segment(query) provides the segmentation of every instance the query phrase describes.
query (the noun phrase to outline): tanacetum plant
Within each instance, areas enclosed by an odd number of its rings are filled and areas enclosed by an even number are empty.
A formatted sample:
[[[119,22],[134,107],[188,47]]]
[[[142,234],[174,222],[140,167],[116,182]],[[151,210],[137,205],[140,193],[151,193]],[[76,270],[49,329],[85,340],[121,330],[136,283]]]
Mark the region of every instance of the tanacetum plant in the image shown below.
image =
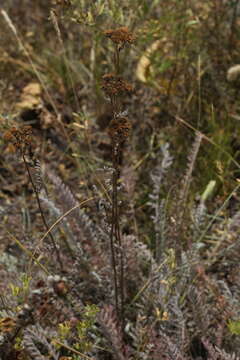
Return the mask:
[[[233,138],[228,136],[232,127],[225,116],[231,112],[238,120],[238,75],[228,69],[239,61],[237,45],[230,55],[229,44],[237,44],[238,1],[181,1],[113,0],[109,1],[61,0],[46,2],[19,1],[15,0],[0,12],[8,30],[0,41],[0,66],[7,78],[6,84],[0,80],[1,106],[0,145],[0,360],[240,360],[240,320],[239,255],[240,251],[239,170],[238,126],[235,122]],[[226,141],[238,150],[232,155],[221,145]],[[34,96],[29,109],[20,107],[26,104]],[[21,100],[12,111],[8,111],[17,99]]]
[[[125,273],[124,275],[125,262],[123,249],[122,236],[120,226],[120,221],[118,193],[118,184],[120,177],[120,160],[123,155],[124,145],[125,141],[128,139],[131,127],[131,124],[128,118],[121,115],[124,111],[121,101],[121,95],[128,94],[133,91],[132,85],[120,77],[120,53],[124,48],[127,43],[132,44],[134,37],[127,27],[122,27],[114,30],[106,30],[103,34],[107,37],[114,43],[114,57],[113,61],[115,70],[115,73],[107,74],[103,76],[102,83],[102,89],[109,98],[112,106],[112,119],[110,122],[108,129],[108,133],[111,139],[112,147],[112,165],[113,169],[112,174],[112,212],[111,219],[110,244],[114,281],[115,303],[116,311],[118,315],[118,319],[121,323],[123,329],[124,328],[125,292]]]

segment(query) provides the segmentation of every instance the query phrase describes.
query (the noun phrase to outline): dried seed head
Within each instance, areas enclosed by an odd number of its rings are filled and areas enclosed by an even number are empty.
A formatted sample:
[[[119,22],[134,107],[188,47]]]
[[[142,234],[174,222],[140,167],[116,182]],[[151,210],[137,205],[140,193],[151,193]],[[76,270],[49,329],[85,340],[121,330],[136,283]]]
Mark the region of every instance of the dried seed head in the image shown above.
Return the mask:
[[[115,43],[119,45],[120,45],[120,48],[118,49],[122,49],[125,45],[127,43],[131,44],[134,42],[135,38],[133,34],[131,33],[127,27],[119,27],[121,28],[113,29],[109,29],[104,31],[104,35],[110,39]]]
[[[106,94],[107,95],[111,97],[125,93],[129,93],[133,91],[133,88],[131,84],[124,80],[120,77],[112,73],[108,73],[110,74],[105,74],[102,78],[102,88]]]
[[[11,142],[14,138],[14,137],[11,130],[10,131],[6,131],[3,136],[3,139],[7,142]]]
[[[30,150],[32,142],[32,130],[31,126],[22,126],[24,127],[18,129],[15,127],[13,127],[4,134],[4,140],[13,144],[15,148],[19,150],[23,153],[25,153],[27,149]]]
[[[58,5],[64,7],[70,7],[72,5],[72,1],[70,0],[52,0],[53,5]]]
[[[114,142],[123,143],[129,136],[131,128],[131,125],[128,119],[124,117],[120,117],[122,118],[113,119],[110,123],[108,130],[109,135],[113,140]]]

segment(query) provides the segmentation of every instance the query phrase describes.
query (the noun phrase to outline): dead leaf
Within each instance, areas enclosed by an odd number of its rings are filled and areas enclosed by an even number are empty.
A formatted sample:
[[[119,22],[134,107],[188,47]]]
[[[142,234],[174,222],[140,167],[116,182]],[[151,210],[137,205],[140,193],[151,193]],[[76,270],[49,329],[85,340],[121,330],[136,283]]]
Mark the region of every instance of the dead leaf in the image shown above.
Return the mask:
[[[150,57],[152,53],[156,51],[159,47],[161,43],[160,40],[157,40],[151,44],[144,53],[141,57],[137,65],[136,74],[137,78],[141,81],[145,83],[147,80],[149,69],[151,64]]]
[[[24,87],[23,90],[23,94],[25,95],[40,96],[41,92],[41,88],[39,83],[30,83]]]
[[[11,332],[14,328],[16,324],[16,322],[13,318],[9,317],[6,317],[0,320],[0,328],[1,332],[5,333],[7,332]]]
[[[17,108],[24,109],[30,109],[40,104],[41,97],[41,87],[39,83],[30,83],[24,87],[23,90],[20,101],[16,104]]]

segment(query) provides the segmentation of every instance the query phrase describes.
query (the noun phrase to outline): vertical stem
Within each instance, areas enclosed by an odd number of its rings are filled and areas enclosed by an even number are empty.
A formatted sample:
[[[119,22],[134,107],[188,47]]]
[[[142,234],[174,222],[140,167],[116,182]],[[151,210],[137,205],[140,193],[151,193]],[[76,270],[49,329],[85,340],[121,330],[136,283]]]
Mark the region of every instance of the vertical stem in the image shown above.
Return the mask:
[[[116,263],[115,266],[116,273],[114,272],[115,283],[115,287],[117,290],[117,294],[115,294],[117,301],[118,308],[117,309],[118,315],[121,322],[122,330],[124,327],[124,272],[123,253],[121,237],[120,233],[119,218],[118,192],[118,187],[117,189],[118,183],[119,175],[119,154],[120,156],[119,148],[119,144],[113,140],[113,167],[114,171],[113,174],[113,178],[112,185],[113,183],[112,198],[112,233],[111,231],[112,238],[112,242],[114,236],[117,246],[117,250],[119,255],[120,261],[120,272],[118,276],[117,272]],[[116,261],[116,255],[114,248],[114,258]],[[119,301],[120,303],[120,310],[119,307]],[[120,294],[120,300],[118,298]]]
[[[120,273],[118,279],[119,284],[120,300],[120,314],[119,318],[121,322],[122,331],[124,328],[124,269],[123,252],[121,236],[120,232],[119,219],[118,191],[118,182],[120,175],[119,167],[120,161],[119,156],[120,158],[120,146],[118,142],[113,141],[113,166],[114,170],[113,193],[113,203],[112,205],[114,209],[114,218],[112,219],[114,224],[115,240],[118,246],[119,257],[120,263]],[[119,54],[120,50],[117,44],[115,44],[115,51],[114,62],[116,75],[120,74],[120,58]],[[121,106],[117,98],[115,100],[115,106],[113,110],[113,115],[116,119],[116,114],[121,110]]]
[[[118,187],[118,182],[120,175],[120,169],[119,171],[121,149],[120,147],[121,143],[117,137],[112,136],[112,164],[113,168],[112,183],[112,213],[110,237],[110,247],[112,262],[113,273],[114,283],[114,289],[115,303],[118,320],[120,324],[123,332],[124,328],[124,270],[123,251],[122,244],[119,221]],[[119,100],[118,95],[113,93],[110,97],[112,108],[112,112],[113,120],[116,124],[118,121],[118,114],[121,110],[121,103]],[[120,59],[119,54],[120,50],[117,43],[114,47],[114,58],[113,56],[115,71],[115,75],[118,82],[118,77],[120,70]]]
[[[235,0],[235,1],[232,5],[233,9],[231,22],[230,29],[230,33],[229,37],[228,44],[229,53],[232,54],[232,50],[234,49],[234,38],[236,30],[236,26],[237,14],[238,16],[237,12],[239,0]]]
[[[24,153],[22,151],[22,156],[24,163],[26,169],[32,186],[37,200],[38,206],[41,216],[43,223],[47,232],[49,229],[48,225],[47,223],[42,209],[41,204],[38,193],[31,175]],[[53,247],[56,253],[57,257],[61,270],[63,270],[63,266],[59,251],[56,244],[52,234],[53,233],[49,232],[49,236],[51,240]]]
[[[122,241],[120,232],[119,217],[118,194],[117,183],[118,185],[118,180],[120,176],[120,172],[118,166],[120,161],[119,156],[120,158],[120,150],[118,145],[118,150],[116,155],[117,161],[117,165],[116,163],[117,168],[117,172],[116,191],[116,239],[118,243],[118,245],[120,256],[120,279],[119,279],[121,303],[121,317],[122,327],[124,330],[124,267],[123,254]]]
[[[115,150],[115,145],[113,144],[112,152],[113,154],[113,169],[112,182],[113,186],[112,193],[112,219],[111,224],[110,243],[111,251],[112,263],[114,279],[115,297],[115,303],[117,315],[119,318],[119,312],[118,293],[118,285],[117,276],[116,257],[114,245],[115,225],[116,214],[115,213],[115,207],[116,187],[117,180],[116,179],[116,174],[114,166]]]
[[[118,75],[120,71],[120,60],[119,53],[119,49],[117,44],[115,44],[114,60],[115,69],[116,75]]]

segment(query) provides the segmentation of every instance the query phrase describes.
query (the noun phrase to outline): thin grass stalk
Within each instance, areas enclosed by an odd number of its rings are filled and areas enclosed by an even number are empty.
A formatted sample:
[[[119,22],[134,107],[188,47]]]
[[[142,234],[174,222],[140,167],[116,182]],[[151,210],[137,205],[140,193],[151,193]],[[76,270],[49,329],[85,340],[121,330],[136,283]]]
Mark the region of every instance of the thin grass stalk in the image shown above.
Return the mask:
[[[50,275],[52,273],[42,264],[41,264],[39,260],[35,257],[33,253],[24,246],[20,241],[20,240],[15,237],[12,233],[7,230],[7,232],[9,235],[21,250],[35,262],[43,271],[46,275]]]
[[[207,136],[203,133],[199,131],[185,120],[179,117],[180,116],[175,116],[175,119],[186,127],[193,131],[195,133],[200,133],[202,137],[202,139],[206,140],[206,141],[214,146],[222,153],[227,156],[232,163],[239,169],[240,169],[240,163],[234,159],[234,157],[220,145],[215,142],[209,137]]]
[[[56,118],[60,125],[62,129],[64,135],[69,142],[70,144],[70,139],[61,120],[57,107],[52,97],[49,92],[45,83],[42,77],[36,67],[29,52],[25,46],[20,36],[19,36],[16,28],[9,16],[5,10],[1,10],[1,13],[7,24],[13,33],[20,47],[27,58],[31,67],[32,67],[33,71],[34,72],[42,87],[45,92],[48,99],[50,103],[53,108]]]
[[[16,39],[20,47],[23,51],[29,62],[36,76],[45,92],[48,99],[53,108],[53,109],[55,113],[57,117],[58,115],[58,113],[57,108],[45,84],[31,57],[26,47],[25,47],[23,42],[18,34],[17,30],[15,26],[9,16],[5,10],[1,10],[2,15],[4,18],[7,24],[15,36]]]
[[[74,95],[74,99],[78,110],[80,109],[80,105],[79,102],[74,85],[74,83],[70,67],[68,62],[66,48],[65,48],[58,22],[58,19],[56,14],[54,10],[52,10],[54,9],[50,10],[50,17],[52,21],[54,28],[57,34],[57,37],[62,48],[63,56],[63,58],[66,68],[70,81],[72,89]]]

